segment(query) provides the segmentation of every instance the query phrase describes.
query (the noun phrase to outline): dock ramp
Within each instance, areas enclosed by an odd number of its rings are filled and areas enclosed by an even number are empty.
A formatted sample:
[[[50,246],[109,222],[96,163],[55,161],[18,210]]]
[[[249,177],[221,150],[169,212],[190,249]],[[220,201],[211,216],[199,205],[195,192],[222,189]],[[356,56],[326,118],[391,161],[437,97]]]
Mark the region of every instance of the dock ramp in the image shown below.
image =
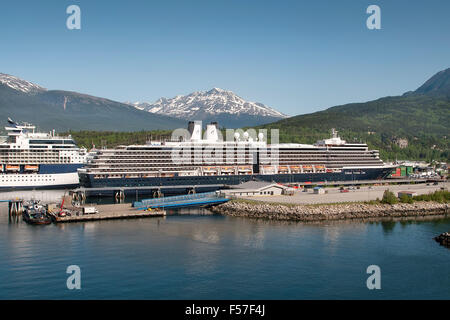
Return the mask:
[[[204,207],[216,205],[229,201],[230,199],[226,198],[224,194],[213,192],[209,192],[205,193],[201,193],[179,196],[172,196],[160,198],[145,199],[140,201],[133,202],[133,207],[144,210],[150,208],[172,208],[195,207]]]

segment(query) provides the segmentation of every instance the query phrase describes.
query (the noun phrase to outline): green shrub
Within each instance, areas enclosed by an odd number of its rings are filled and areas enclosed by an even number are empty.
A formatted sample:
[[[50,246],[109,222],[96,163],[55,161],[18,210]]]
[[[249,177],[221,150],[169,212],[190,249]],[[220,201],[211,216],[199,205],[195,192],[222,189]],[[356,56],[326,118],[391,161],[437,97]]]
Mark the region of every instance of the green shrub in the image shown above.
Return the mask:
[[[388,189],[384,191],[383,197],[381,201],[381,203],[388,204],[394,204],[398,203],[398,198],[394,195],[395,194]]]
[[[403,203],[407,203],[412,204],[414,202],[413,198],[405,194],[403,194],[400,198],[400,202]]]
[[[446,203],[450,202],[450,192],[447,190],[439,190],[432,193],[416,196],[415,195],[414,200],[419,201],[433,201],[442,203]]]

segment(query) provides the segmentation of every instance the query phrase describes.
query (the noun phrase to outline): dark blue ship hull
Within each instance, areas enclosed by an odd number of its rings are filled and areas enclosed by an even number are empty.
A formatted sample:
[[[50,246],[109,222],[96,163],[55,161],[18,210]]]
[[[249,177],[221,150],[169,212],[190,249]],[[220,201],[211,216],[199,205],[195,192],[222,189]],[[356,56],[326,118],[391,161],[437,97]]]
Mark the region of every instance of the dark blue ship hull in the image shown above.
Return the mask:
[[[313,183],[326,182],[333,182],[371,180],[376,180],[384,178],[391,173],[392,168],[365,168],[363,169],[347,169],[337,173],[311,173],[289,174],[263,174],[239,175],[201,176],[156,177],[148,178],[94,178],[94,175],[83,173],[79,173],[81,186],[88,188],[137,187],[153,187],[157,188],[163,186],[190,186],[194,187],[199,186],[204,186],[205,191],[209,191],[220,188],[216,185],[234,185],[253,180],[281,183],[302,183],[309,182]],[[206,187],[211,184],[210,188]]]

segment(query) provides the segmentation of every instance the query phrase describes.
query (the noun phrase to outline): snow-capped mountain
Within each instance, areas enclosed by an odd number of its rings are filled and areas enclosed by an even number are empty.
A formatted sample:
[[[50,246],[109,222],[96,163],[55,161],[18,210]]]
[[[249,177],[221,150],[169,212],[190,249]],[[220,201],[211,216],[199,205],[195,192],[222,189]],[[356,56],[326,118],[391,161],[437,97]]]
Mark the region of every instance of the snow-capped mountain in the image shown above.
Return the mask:
[[[26,93],[33,93],[46,91],[46,89],[40,86],[30,82],[11,75],[0,73],[0,83],[1,83],[13,89]]]
[[[154,114],[139,110],[130,105],[106,99],[71,91],[57,90],[48,90],[38,85],[11,75],[0,73],[0,113],[4,116],[0,117],[0,132],[7,117],[20,122],[29,122],[44,130],[50,130],[55,129],[59,131],[76,130],[88,130],[129,131],[163,129],[173,129],[186,126],[186,121],[158,114]]]
[[[280,112],[261,103],[247,101],[230,91],[218,88],[214,88],[209,91],[198,91],[185,96],[180,95],[173,98],[161,98],[152,104],[145,102],[136,102],[131,104],[137,108],[152,113],[163,114],[182,119],[210,121],[219,121],[219,124],[228,127],[235,127],[267,123],[287,116]]]

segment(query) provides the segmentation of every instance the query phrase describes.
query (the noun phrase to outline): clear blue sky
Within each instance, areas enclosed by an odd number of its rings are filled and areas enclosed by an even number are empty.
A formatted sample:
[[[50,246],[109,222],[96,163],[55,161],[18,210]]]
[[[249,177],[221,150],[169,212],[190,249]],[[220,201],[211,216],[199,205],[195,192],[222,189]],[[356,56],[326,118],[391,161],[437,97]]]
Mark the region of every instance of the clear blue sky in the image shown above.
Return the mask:
[[[290,115],[308,113],[335,105],[369,100],[389,95],[397,95],[416,88],[437,71],[450,67],[450,0],[415,1],[401,0],[378,1],[374,0],[305,1],[219,0],[150,1],[55,0],[25,1],[1,1],[0,8],[0,72],[12,74],[51,89],[71,90],[121,101],[154,101],[162,96],[167,97],[218,87],[233,91],[245,99],[261,102]],[[75,3],[81,7],[82,30],[68,30],[66,26],[66,7]],[[381,30],[367,30],[366,25],[366,7],[374,3],[381,7]]]

